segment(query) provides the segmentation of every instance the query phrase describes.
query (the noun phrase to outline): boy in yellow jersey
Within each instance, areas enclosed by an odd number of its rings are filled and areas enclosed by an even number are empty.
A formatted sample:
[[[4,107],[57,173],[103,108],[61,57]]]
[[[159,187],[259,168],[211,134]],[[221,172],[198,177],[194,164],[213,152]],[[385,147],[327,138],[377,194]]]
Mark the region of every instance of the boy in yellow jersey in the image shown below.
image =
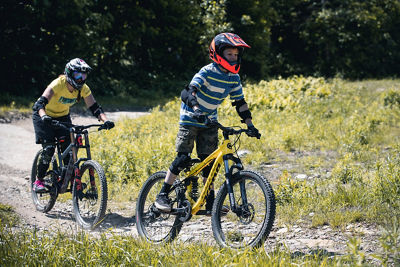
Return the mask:
[[[83,98],[87,107],[91,110],[92,114],[100,121],[104,122],[104,126],[108,129],[114,128],[114,123],[108,120],[101,107],[97,103],[93,96],[89,87],[85,84],[87,77],[92,68],[82,59],[76,58],[68,62],[65,68],[64,75],[61,75],[50,83],[45,90],[42,95],[33,106],[33,114],[32,116],[36,139],[36,144],[42,144],[43,150],[42,154],[39,160],[37,178],[33,186],[33,190],[38,193],[46,190],[42,181],[49,166],[49,164],[55,151],[54,141],[55,137],[65,136],[66,139],[62,146],[63,151],[71,142],[69,134],[65,129],[56,129],[51,126],[51,122],[54,120],[66,123],[72,123],[70,115],[70,107]],[[68,156],[64,161],[66,165],[69,160]]]

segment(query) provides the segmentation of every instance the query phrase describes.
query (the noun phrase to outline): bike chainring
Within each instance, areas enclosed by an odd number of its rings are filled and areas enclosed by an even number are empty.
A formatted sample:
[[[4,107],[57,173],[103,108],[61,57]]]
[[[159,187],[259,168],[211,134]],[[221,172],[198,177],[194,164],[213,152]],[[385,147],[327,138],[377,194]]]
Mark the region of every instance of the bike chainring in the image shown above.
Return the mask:
[[[45,192],[48,193],[53,196],[57,196],[58,192],[57,181],[57,176],[55,172],[51,171],[52,172],[47,173],[43,181],[45,188],[49,191]]]
[[[192,210],[190,202],[187,200],[183,200],[185,201],[181,202],[178,208],[182,209],[183,210],[180,214],[179,219],[181,222],[185,222],[189,220],[190,220],[191,216],[192,216],[191,212]]]

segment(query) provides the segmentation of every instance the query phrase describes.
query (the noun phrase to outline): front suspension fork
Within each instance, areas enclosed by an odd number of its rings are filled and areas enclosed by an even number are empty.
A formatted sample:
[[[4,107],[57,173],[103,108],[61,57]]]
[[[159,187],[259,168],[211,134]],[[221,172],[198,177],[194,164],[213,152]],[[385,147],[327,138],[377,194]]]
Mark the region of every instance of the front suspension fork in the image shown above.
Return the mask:
[[[241,162],[239,158],[237,158],[232,155],[225,155],[223,159],[225,168],[225,173],[226,183],[230,204],[231,210],[235,213],[240,216],[242,213],[242,207],[246,207],[247,205],[247,195],[245,187],[245,181],[239,181],[240,191],[240,196],[242,200],[242,205],[239,207],[237,206],[234,193],[233,190],[233,184],[232,186],[233,178],[233,170],[236,169],[239,171],[244,169]],[[230,168],[229,165],[229,160],[235,161],[234,162],[234,163]]]

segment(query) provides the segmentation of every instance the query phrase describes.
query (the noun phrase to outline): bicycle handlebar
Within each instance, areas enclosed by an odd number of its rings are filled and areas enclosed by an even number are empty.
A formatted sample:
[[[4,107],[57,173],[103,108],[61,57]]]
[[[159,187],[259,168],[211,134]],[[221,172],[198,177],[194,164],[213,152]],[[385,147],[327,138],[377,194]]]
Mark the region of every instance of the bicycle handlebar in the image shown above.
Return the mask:
[[[244,129],[242,128],[237,130],[231,127],[226,127],[221,124],[216,120],[211,120],[209,118],[207,123],[206,121],[206,126],[211,127],[216,127],[222,130],[224,135],[228,136],[231,135],[238,135],[242,133],[246,133],[247,135],[251,137],[255,137],[260,140],[261,134],[259,134],[256,136],[252,135],[250,130],[248,129]]]
[[[104,125],[105,124],[99,124],[81,125],[76,125],[69,123],[62,122],[54,120],[52,120],[51,125],[54,127],[63,128],[69,131],[71,129],[72,129],[74,133],[82,133],[83,130],[93,127],[99,127],[98,130],[99,131],[105,129],[106,129]]]

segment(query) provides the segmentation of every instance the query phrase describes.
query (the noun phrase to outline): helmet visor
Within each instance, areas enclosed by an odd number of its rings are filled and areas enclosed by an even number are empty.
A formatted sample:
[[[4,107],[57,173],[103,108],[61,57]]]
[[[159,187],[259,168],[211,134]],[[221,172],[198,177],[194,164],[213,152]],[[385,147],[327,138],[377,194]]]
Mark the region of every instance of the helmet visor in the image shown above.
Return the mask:
[[[78,83],[85,82],[86,78],[87,78],[87,74],[86,73],[78,72],[73,72],[73,76],[74,80],[78,82]]]

